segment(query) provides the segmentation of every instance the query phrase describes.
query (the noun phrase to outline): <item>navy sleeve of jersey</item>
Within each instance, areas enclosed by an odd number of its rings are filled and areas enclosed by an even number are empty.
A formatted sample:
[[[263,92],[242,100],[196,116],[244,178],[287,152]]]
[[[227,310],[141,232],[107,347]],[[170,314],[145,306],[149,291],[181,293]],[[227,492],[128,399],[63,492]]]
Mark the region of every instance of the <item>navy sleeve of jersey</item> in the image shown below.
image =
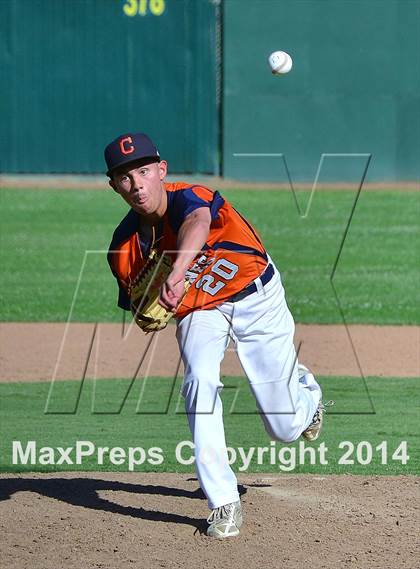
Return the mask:
[[[128,311],[130,311],[130,300],[125,290],[119,285],[118,306],[118,307]]]
[[[187,216],[195,210],[202,207],[209,207],[212,220],[217,219],[220,207],[224,204],[224,200],[217,190],[213,195],[211,201],[204,200],[195,194],[191,188],[186,188],[186,189],[168,193],[168,207],[169,221],[173,230],[177,233],[180,227]]]
[[[112,268],[111,257],[109,252],[107,257],[109,265],[111,270],[117,282],[118,286],[118,297],[117,306],[122,309],[130,311],[130,300],[125,290],[120,283],[118,277]]]

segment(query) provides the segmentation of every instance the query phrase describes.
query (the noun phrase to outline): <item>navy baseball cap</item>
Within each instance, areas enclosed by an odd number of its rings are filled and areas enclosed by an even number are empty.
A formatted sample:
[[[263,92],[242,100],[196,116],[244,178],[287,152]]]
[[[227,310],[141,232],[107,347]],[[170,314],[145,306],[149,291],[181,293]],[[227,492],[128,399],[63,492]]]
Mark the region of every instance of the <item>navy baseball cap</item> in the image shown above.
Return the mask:
[[[119,167],[128,163],[145,158],[145,163],[152,162],[156,162],[160,161],[160,156],[157,149],[151,140],[146,134],[140,133],[128,133],[119,136],[114,140],[105,148],[104,155],[108,170],[106,171],[107,176],[111,177],[114,170]]]

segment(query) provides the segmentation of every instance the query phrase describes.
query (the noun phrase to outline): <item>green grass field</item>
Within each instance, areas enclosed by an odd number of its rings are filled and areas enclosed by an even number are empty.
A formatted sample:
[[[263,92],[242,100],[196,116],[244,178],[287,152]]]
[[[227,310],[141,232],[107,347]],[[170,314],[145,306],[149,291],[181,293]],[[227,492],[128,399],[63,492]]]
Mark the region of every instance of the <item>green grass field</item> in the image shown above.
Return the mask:
[[[127,452],[129,447],[161,447],[164,460],[160,465],[144,463],[135,467],[134,471],[169,471],[192,472],[194,467],[181,465],[175,458],[175,447],[181,441],[190,440],[187,421],[179,395],[179,382],[175,386],[173,398],[169,398],[173,384],[169,379],[151,378],[146,386],[140,379],[135,382],[120,413],[118,412],[129,384],[129,380],[102,380],[97,383],[95,395],[92,382],[85,382],[75,413],[61,414],[73,410],[80,384],[73,381],[60,382],[50,401],[49,414],[44,414],[50,383],[20,383],[0,385],[2,424],[2,436],[0,442],[0,471],[37,471],[82,470],[127,471],[128,463],[116,465],[109,462],[109,455],[105,455],[103,464],[99,465],[96,457],[87,457],[79,464],[12,465],[12,441],[21,441],[24,448],[30,440],[36,441],[38,450],[42,447],[74,447],[77,441],[92,441],[96,446],[121,447]],[[328,450],[324,455],[329,464],[320,464],[318,454],[312,465],[297,456],[295,464],[291,463],[291,453],[287,448],[299,448],[298,443],[290,444],[277,443],[274,464],[270,464],[269,454],[258,463],[255,454],[246,472],[284,472],[376,474],[418,474],[420,470],[420,440],[418,434],[419,412],[413,403],[418,396],[418,381],[413,379],[371,378],[366,379],[371,401],[367,396],[365,386],[361,379],[338,378],[320,378],[325,396],[335,399],[336,403],[327,416],[322,437],[314,443],[305,443],[305,448],[313,446],[317,450],[323,442]],[[224,378],[226,387],[222,394],[225,412],[225,422],[228,446],[235,448],[242,447],[246,454],[251,447],[271,447],[259,417],[255,412],[255,405],[246,381],[242,378]],[[405,465],[401,460],[403,454],[391,457],[402,441],[406,441],[409,458]],[[354,449],[347,458],[355,464],[342,464],[348,445],[340,446],[346,441],[354,444]],[[239,455],[233,469],[239,472],[243,464]],[[182,455],[187,459],[191,453],[186,447]],[[387,448],[374,449],[385,440]],[[139,393],[143,394],[139,407]],[[369,455],[369,445],[372,450],[371,459]]]
[[[296,321],[304,323],[342,323],[341,309],[348,323],[420,324],[419,249],[420,193],[394,191],[361,193],[333,279],[338,302],[330,279],[355,199],[355,191],[329,191],[316,193],[307,217],[299,217],[291,192],[231,190],[222,192],[257,228],[282,274],[289,304]],[[66,321],[78,282],[79,286],[72,317],[73,321],[121,322],[121,311],[116,308],[116,285],[106,263],[106,253],[113,230],[128,209],[112,191],[4,190],[0,192],[0,243],[2,321]],[[0,384],[1,435],[0,440],[0,471],[127,470],[127,464],[115,465],[106,454],[100,466],[95,458],[87,457],[82,464],[12,465],[12,441],[36,441],[38,447],[73,447],[77,441],[92,441],[96,446],[161,448],[164,461],[159,465],[145,463],[136,467],[137,471],[193,471],[193,466],[182,466],[175,458],[176,444],[191,438],[179,398],[179,385],[166,378],[153,378],[146,382],[137,379],[119,413],[129,381],[125,379],[100,380],[92,392],[92,382],[86,381],[76,407],[80,384],[75,381],[58,382],[52,393],[49,410],[60,414],[44,413],[50,382]],[[418,381],[413,379],[367,378],[320,378],[325,397],[337,401],[327,418],[323,437],[312,446],[317,450],[325,442],[328,464],[320,464],[318,453],[313,465],[298,459],[293,465],[291,448],[299,450],[299,444],[270,446],[245,380],[227,377],[223,394],[228,445],[234,448],[269,447],[261,464],[253,457],[248,468],[250,472],[288,472],[378,474],[418,474],[420,442],[418,435],[419,410],[413,405],[418,398]],[[392,454],[403,441],[407,442],[409,459],[405,465],[401,461],[402,453]],[[300,192],[299,201],[304,211],[309,192]],[[346,450],[353,443],[354,447],[348,458],[355,463],[343,463]],[[240,455],[233,469],[241,471]],[[174,394],[167,409],[172,387]]]
[[[121,199],[111,191],[9,190],[3,188],[0,192],[1,214],[1,285],[3,321],[66,321],[72,301],[86,251],[106,251],[114,228],[127,210]],[[348,323],[415,324],[420,323],[419,250],[419,232],[420,194],[415,192],[361,192],[333,282],[345,317]],[[355,191],[330,191],[316,193],[307,218],[299,218],[292,194],[284,191],[232,190],[222,192],[256,227],[262,236],[268,250],[282,273],[289,304],[296,321],[310,323],[342,323],[342,318],[330,280],[331,274],[355,198]],[[73,316],[75,321],[119,321],[121,316],[116,307],[116,285],[107,265],[104,253],[88,253]],[[301,192],[298,198],[304,210],[309,193]]]

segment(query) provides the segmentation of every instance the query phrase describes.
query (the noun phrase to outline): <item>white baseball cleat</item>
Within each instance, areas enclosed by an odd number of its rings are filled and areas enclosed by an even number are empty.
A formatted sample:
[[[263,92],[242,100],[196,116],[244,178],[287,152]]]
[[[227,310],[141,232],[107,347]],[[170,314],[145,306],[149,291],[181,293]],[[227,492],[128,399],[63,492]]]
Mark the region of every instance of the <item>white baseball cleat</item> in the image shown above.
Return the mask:
[[[319,437],[323,423],[323,416],[327,407],[334,405],[334,401],[329,401],[324,404],[320,399],[317,409],[309,426],[303,431],[302,436],[309,441],[314,441]],[[299,381],[303,386],[311,391],[318,391],[321,398],[322,394],[320,388],[311,371],[307,367],[300,363],[298,363],[298,373]]]
[[[207,535],[219,539],[225,539],[225,538],[237,536],[243,521],[242,516],[241,502],[238,501],[233,503],[227,504],[217,508],[213,509],[206,521],[210,524],[207,530]]]
[[[310,424],[303,432],[302,435],[306,440],[310,441],[314,441],[319,437],[322,427],[323,421],[323,417],[326,407],[334,405],[334,401],[329,401],[325,404],[320,400],[318,407]]]

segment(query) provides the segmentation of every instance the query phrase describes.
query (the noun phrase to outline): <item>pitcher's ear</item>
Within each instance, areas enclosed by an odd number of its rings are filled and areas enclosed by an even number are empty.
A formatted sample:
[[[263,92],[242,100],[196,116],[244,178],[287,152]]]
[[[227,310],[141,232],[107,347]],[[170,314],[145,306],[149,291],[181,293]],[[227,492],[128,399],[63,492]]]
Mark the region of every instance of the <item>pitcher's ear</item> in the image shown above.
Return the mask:
[[[158,164],[159,173],[160,175],[160,179],[162,180],[166,177],[167,173],[167,163],[165,160],[161,160]]]

